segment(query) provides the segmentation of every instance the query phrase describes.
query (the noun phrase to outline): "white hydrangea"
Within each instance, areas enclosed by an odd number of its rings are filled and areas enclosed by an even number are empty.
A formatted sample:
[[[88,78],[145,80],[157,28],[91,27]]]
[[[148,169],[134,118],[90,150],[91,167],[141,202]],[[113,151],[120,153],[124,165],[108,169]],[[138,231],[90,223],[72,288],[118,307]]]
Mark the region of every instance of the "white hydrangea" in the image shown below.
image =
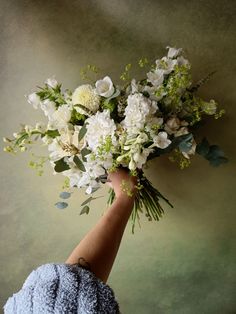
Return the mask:
[[[125,118],[121,123],[123,127],[127,130],[127,133],[139,133],[139,130],[143,128],[145,124],[147,119],[149,118],[150,114],[154,114],[158,108],[156,102],[149,99],[145,97],[140,93],[135,93],[137,94],[130,95],[128,96],[127,103],[128,104],[125,109]]]
[[[89,146],[94,152],[97,148],[97,147],[102,143],[100,142],[105,140],[107,136],[111,136],[113,144],[115,145],[116,144],[116,140],[115,135],[116,125],[113,119],[110,118],[110,111],[106,109],[102,112],[98,112],[94,115],[90,117],[86,120],[87,126],[87,131],[85,135],[85,138]]]
[[[75,107],[75,108],[79,113],[88,115],[88,112],[77,106],[75,106],[79,104],[83,106],[91,112],[94,113],[99,109],[100,100],[100,96],[97,94],[95,89],[89,84],[84,84],[75,89],[74,93],[72,95],[72,102]]]

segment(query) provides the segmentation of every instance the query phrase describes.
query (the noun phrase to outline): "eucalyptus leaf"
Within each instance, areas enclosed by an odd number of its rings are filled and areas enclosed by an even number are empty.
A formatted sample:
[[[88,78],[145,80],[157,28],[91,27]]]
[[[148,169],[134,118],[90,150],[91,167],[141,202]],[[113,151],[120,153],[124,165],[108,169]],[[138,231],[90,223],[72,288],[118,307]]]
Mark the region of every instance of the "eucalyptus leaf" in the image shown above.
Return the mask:
[[[85,149],[84,147],[81,151],[81,154],[83,161],[86,161],[86,158],[85,158],[89,153],[90,155],[91,151],[85,147]]]
[[[220,157],[216,158],[214,160],[214,158],[209,160],[210,164],[215,167],[216,167],[224,163],[227,163],[228,161],[229,160],[225,157]]]
[[[78,138],[79,142],[82,140],[85,135],[87,131],[86,124],[84,124],[80,130],[79,133]]]
[[[82,203],[81,206],[83,206],[87,204],[91,201],[95,199],[96,198],[90,197]]]
[[[209,151],[206,156],[207,159],[214,159],[220,157],[224,157],[224,152],[221,150],[219,146],[215,145],[211,145]]]
[[[64,156],[63,158],[59,160],[54,162],[55,164],[54,170],[57,172],[59,172],[59,173],[70,169],[69,165],[64,161]]]
[[[65,192],[61,192],[59,196],[60,196],[60,198],[64,199],[68,199],[71,195],[71,193],[67,192],[63,191]]]
[[[86,170],[84,166],[82,161],[80,160],[78,156],[75,155],[73,159],[73,160],[77,166],[81,171],[86,172]]]
[[[64,202],[58,202],[54,205],[59,209],[63,209],[67,207],[68,205],[68,203]]]
[[[87,206],[84,206],[80,213],[80,215],[84,214],[84,213],[88,214],[90,209],[89,206],[85,205]]]
[[[208,154],[210,147],[209,143],[206,138],[202,138],[204,139],[200,142],[202,143],[197,144],[196,151],[199,154],[205,157]]]

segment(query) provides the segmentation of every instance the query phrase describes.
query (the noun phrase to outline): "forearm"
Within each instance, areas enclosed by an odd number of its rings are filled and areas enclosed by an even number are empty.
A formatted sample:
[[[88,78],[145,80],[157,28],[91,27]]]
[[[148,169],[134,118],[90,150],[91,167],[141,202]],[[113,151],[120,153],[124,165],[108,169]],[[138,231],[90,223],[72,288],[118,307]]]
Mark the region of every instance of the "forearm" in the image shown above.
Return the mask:
[[[111,206],[99,220],[95,226],[85,236],[74,250],[66,262],[72,264],[78,262],[79,257],[82,257],[90,264],[91,270],[95,275],[103,281],[106,282],[111,270],[120,245],[121,240],[128,220],[132,211],[134,202],[134,197],[120,196]]]

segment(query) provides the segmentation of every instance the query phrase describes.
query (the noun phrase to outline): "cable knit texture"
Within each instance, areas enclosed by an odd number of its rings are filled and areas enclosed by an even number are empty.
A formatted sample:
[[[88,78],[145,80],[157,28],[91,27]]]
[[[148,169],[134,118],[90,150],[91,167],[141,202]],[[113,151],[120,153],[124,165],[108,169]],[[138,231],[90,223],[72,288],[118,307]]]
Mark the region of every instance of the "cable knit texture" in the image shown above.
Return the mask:
[[[21,290],[8,299],[4,307],[4,314],[49,314],[53,313],[60,314],[72,314],[76,313],[85,314],[105,313],[110,314],[120,314],[119,307],[112,289],[98,278],[90,271],[78,265],[59,264],[52,263],[43,265],[32,271],[25,281]]]

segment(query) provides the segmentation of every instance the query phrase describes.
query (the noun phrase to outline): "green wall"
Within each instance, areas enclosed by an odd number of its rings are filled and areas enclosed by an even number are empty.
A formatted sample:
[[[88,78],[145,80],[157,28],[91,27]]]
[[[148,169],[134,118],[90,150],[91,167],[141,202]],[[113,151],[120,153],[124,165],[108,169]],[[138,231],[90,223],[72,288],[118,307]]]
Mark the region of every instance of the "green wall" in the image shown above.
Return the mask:
[[[1,137],[10,135],[17,130],[21,122],[33,124],[35,120],[44,120],[43,115],[31,107],[24,97],[54,73],[64,87],[74,88],[82,83],[79,74],[81,68],[91,62],[102,69],[101,76],[110,75],[117,84],[125,63],[135,63],[142,55],[152,59],[163,57],[166,45],[183,47],[192,66],[194,80],[198,80],[211,71],[218,70],[210,82],[201,89],[201,95],[207,99],[214,98],[226,108],[226,115],[219,121],[213,120],[201,130],[200,135],[208,134],[209,142],[221,145],[231,162],[216,169],[210,167],[206,161],[196,156],[190,168],[182,171],[164,157],[151,163],[147,175],[153,182],[175,205],[174,209],[167,208],[164,218],[159,222],[148,222],[143,216],[141,229],[137,226],[135,235],[131,235],[131,224],[127,226],[120,249],[108,282],[115,291],[122,313],[151,314],[155,313],[174,314],[236,314],[235,234],[236,173],[235,160],[236,90],[235,86],[236,54],[236,2],[232,0],[185,0],[129,1],[125,0],[75,1],[59,1],[0,0],[1,23],[0,96],[1,116],[0,129]],[[15,157],[1,152],[0,267],[0,283],[1,307],[12,293],[17,291],[30,271],[39,265],[49,262],[64,262],[70,252],[83,236],[96,222],[101,215],[106,205],[106,189],[99,193],[105,197],[95,202],[89,216],[79,216],[80,202],[86,198],[81,191],[75,191],[67,209],[61,212],[54,207],[63,182],[63,177],[53,176],[50,165],[45,166],[45,175],[38,177],[27,165],[30,155],[22,153]],[[137,68],[132,75],[141,76]]]

